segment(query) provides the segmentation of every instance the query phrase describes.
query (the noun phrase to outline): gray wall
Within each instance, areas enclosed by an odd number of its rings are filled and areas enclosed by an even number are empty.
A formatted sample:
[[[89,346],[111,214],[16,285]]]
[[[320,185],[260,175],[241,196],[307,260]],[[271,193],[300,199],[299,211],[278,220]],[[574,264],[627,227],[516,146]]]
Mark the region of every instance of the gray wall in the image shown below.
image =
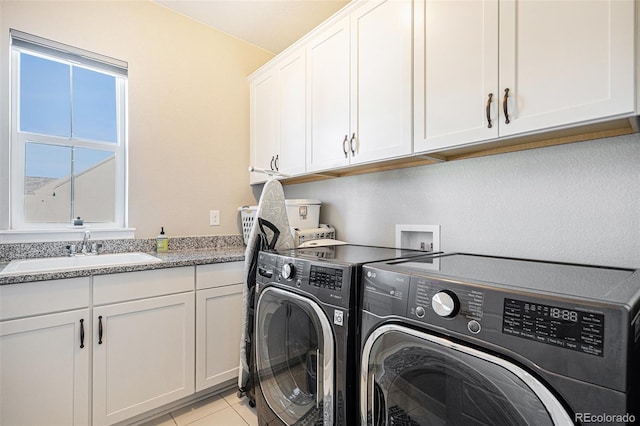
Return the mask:
[[[322,201],[320,222],[335,225],[339,239],[358,244],[395,245],[395,224],[441,225],[441,251],[458,251],[615,266],[640,267],[640,134],[625,136],[419,167],[285,186],[286,198],[314,198]]]

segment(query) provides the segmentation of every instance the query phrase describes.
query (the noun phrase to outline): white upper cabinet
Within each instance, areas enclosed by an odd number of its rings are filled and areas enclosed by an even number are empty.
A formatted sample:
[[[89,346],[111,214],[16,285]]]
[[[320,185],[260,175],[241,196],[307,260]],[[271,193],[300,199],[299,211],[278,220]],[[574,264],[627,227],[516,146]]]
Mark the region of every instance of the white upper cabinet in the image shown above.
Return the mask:
[[[277,76],[275,71],[261,76],[250,83],[250,122],[251,166],[261,169],[274,170],[274,163],[276,154],[279,149],[277,141],[279,117],[278,110],[278,97]],[[253,172],[251,176],[251,183],[265,182],[267,175]]]
[[[285,175],[297,175],[305,172],[306,118],[306,106],[305,53],[302,49],[279,60],[265,71],[252,78],[250,83],[251,109],[251,135],[251,165],[260,169],[278,171]],[[266,181],[268,177],[266,174],[253,172],[251,176],[251,184]]]
[[[355,133],[354,142],[350,149],[353,156],[352,163],[363,163],[412,153],[412,2],[408,0],[374,0],[366,3],[351,14],[352,49],[351,88],[351,137]]]
[[[307,45],[308,70],[307,77],[309,98],[308,121],[309,125],[308,130],[307,170],[312,171],[337,167],[349,164],[350,110],[350,21],[347,17],[319,33]]]
[[[499,128],[501,136],[632,113],[634,109],[634,0],[628,0],[518,1],[510,0],[500,2],[500,96],[509,88],[508,112],[510,124]]]
[[[481,0],[458,1],[426,0],[416,2],[415,63],[415,103],[414,107],[415,151],[430,150],[472,141],[484,140],[498,137],[498,123],[489,124],[487,117],[487,104],[495,122],[496,102],[488,103],[490,96],[493,101],[498,98],[498,0]]]
[[[280,112],[279,117],[279,154],[278,161],[275,165],[279,171],[285,175],[297,175],[305,172],[306,124],[306,56],[303,48],[293,54],[286,57],[278,63]]]
[[[416,16],[414,104],[415,151],[433,151],[443,148],[486,140],[628,115],[634,114],[634,0],[550,1],[514,0],[456,1],[427,0],[416,5]]]
[[[307,44],[308,71],[307,75],[309,96],[307,170],[314,171],[390,158],[412,153],[412,130],[411,125],[412,103],[411,67],[412,59],[412,2],[408,0],[376,0],[364,2],[347,16],[316,34]]]

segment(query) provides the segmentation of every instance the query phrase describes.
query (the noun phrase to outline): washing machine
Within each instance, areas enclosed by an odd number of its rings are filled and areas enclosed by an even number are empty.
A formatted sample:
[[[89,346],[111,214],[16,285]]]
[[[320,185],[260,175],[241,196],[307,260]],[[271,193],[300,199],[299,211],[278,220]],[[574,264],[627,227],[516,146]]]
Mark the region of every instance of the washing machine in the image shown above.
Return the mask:
[[[259,425],[357,425],[357,388],[358,370],[356,366],[359,350],[357,331],[359,284],[362,265],[368,262],[422,255],[425,252],[354,245],[339,245],[277,252],[259,252],[257,267],[255,334],[255,358],[258,383],[256,390],[256,406]]]
[[[639,421],[640,353],[640,270],[603,267],[457,253],[364,265],[363,269],[360,392],[360,423],[370,425],[526,425],[633,424]]]

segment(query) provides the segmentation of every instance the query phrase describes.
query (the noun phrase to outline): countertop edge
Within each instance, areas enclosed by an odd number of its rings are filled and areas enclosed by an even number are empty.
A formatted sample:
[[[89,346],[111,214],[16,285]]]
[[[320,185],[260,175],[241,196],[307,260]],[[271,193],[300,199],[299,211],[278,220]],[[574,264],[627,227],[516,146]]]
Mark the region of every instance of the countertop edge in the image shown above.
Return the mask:
[[[0,286],[5,285],[83,277],[141,271],[159,269],[194,266],[221,263],[244,261],[245,247],[231,247],[233,248],[209,250],[205,249],[175,251],[167,253],[157,253],[153,252],[147,253],[161,259],[161,262],[155,262],[117,266],[97,267],[51,272],[0,276]],[[7,264],[0,264],[0,270]]]

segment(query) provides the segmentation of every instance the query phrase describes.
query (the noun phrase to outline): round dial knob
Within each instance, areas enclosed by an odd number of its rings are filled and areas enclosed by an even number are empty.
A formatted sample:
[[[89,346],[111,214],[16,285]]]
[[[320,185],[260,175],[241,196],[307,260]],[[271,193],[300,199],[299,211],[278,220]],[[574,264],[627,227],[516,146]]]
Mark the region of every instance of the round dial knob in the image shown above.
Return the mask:
[[[283,278],[284,278],[288,280],[293,278],[295,274],[295,267],[293,263],[285,263],[282,268],[281,274]]]
[[[449,291],[441,291],[432,296],[432,306],[437,315],[444,317],[454,317],[457,313],[459,309],[459,303],[458,299],[455,294]]]

